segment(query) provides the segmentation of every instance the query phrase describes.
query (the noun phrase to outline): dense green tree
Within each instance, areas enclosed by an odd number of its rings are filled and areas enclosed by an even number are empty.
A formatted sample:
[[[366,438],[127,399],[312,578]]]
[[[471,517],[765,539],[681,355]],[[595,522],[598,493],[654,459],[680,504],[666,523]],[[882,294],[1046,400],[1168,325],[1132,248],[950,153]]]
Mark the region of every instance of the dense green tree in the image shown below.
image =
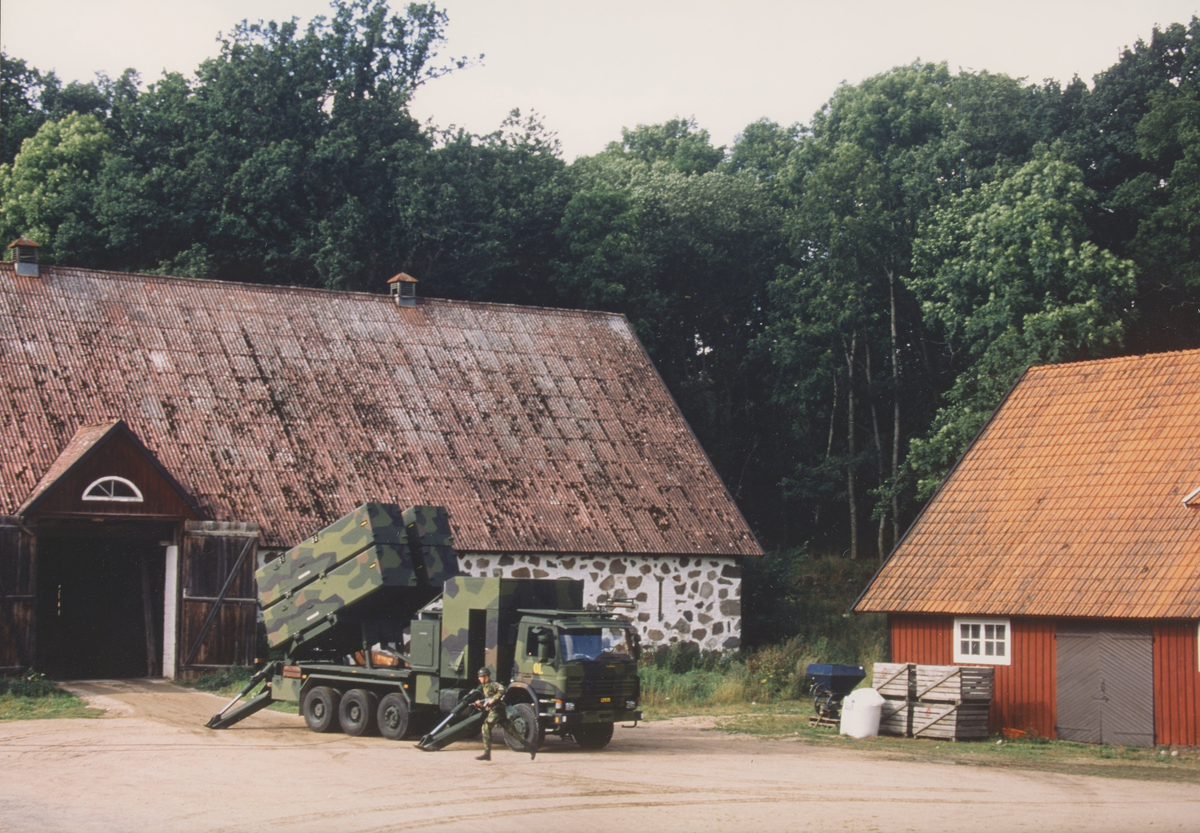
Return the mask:
[[[72,113],[61,120],[45,122],[32,138],[27,139],[11,165],[0,164],[0,239],[10,241],[24,234],[42,246],[42,258],[71,262],[96,248],[99,234],[96,216],[97,176],[107,160],[111,139],[96,116]]]
[[[558,302],[553,280],[553,260],[557,245],[556,235],[569,194],[557,140],[535,116],[524,117],[515,109],[497,132],[478,137],[461,130],[443,136],[423,164],[409,215],[403,222],[412,225],[417,239],[404,268],[420,276],[427,292],[443,297],[550,305]]]
[[[928,438],[914,440],[908,463],[918,482],[917,499],[927,498],[1027,365],[1085,359],[1114,354],[1121,347],[1126,313],[1134,296],[1134,266],[1086,240],[1085,211],[1096,195],[1084,186],[1082,173],[1050,149],[1046,149],[1006,178],[964,193],[934,211],[915,247],[915,275],[908,281],[922,301],[926,319],[939,332],[959,372],[935,418]]]
[[[786,253],[781,232],[781,213],[765,185],[746,175],[716,170],[722,154],[708,144],[707,134],[676,123],[637,128],[636,139],[612,146],[599,155],[575,161],[568,173],[572,185],[558,234],[560,250],[556,281],[562,303],[620,311],[627,315],[718,469],[754,520],[769,524],[774,508],[775,436],[760,357],[752,356],[748,347],[766,325],[766,285]],[[689,137],[679,143],[641,141],[649,137],[677,137],[683,132]]]

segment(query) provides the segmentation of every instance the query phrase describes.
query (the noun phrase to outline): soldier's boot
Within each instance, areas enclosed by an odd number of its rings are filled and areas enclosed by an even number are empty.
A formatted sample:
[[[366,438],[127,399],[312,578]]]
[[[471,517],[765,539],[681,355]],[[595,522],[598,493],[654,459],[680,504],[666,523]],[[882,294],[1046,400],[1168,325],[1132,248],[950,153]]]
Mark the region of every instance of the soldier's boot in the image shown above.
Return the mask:
[[[484,753],[476,757],[476,760],[483,761],[491,761],[491,754],[490,750],[486,750]]]

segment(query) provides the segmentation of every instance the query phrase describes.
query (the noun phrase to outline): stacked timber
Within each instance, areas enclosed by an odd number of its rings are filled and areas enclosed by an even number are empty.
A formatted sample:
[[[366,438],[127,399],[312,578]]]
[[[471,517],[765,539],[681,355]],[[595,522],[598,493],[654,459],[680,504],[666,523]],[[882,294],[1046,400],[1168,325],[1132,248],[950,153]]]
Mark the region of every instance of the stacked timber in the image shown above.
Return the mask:
[[[881,715],[880,734],[958,740],[986,739],[988,735],[988,719],[993,690],[993,669],[989,667],[947,666],[924,666],[912,664],[880,663],[874,666],[873,686],[885,699]]]
[[[872,686],[884,699],[879,730],[881,735],[909,736],[911,729],[911,703],[914,664],[906,663],[876,663],[873,670]]]
[[[988,738],[988,719],[993,690],[993,668],[962,666],[915,666],[915,694],[912,706],[912,736],[953,740],[979,740]]]

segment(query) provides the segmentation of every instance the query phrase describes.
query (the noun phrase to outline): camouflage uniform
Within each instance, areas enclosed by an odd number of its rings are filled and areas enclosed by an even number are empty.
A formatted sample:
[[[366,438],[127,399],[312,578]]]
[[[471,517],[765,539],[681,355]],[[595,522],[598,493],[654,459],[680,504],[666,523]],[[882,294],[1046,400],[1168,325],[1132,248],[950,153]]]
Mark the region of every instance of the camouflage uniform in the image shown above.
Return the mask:
[[[490,681],[482,684],[479,689],[482,693],[482,700],[496,698],[495,702],[489,707],[483,725],[484,754],[490,754],[492,743],[491,733],[493,728],[498,725],[515,738],[522,738],[521,734],[507,717],[507,708],[501,699],[505,691],[505,685]]]
[[[490,681],[490,672],[488,681],[480,683],[478,690],[481,695],[478,701],[493,700],[488,707],[483,726],[484,753],[479,759],[490,760],[492,741],[492,729],[497,725],[511,736],[525,743],[525,737],[508,718],[507,707],[502,698],[506,690],[504,685]],[[528,742],[527,747],[532,759],[536,754],[536,745]],[[484,676],[482,669],[480,676]]]

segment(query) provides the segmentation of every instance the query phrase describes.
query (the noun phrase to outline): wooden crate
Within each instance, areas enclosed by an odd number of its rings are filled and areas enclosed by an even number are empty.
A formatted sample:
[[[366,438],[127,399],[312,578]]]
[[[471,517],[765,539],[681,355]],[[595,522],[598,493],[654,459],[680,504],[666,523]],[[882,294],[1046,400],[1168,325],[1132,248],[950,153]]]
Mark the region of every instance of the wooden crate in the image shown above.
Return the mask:
[[[910,693],[910,678],[915,665],[908,663],[876,663],[873,668],[872,687],[885,698],[907,700]]]
[[[980,703],[917,702],[912,707],[912,736],[916,737],[955,740],[979,740],[988,738],[989,703]]]
[[[879,731],[880,735],[890,735],[904,737],[908,736],[910,729],[909,723],[910,709],[907,700],[893,700],[885,699],[881,712],[881,717]]]
[[[917,665],[915,672],[915,700],[922,702],[942,702],[957,703],[962,702],[989,703],[993,695],[993,667],[953,666],[933,666]]]

